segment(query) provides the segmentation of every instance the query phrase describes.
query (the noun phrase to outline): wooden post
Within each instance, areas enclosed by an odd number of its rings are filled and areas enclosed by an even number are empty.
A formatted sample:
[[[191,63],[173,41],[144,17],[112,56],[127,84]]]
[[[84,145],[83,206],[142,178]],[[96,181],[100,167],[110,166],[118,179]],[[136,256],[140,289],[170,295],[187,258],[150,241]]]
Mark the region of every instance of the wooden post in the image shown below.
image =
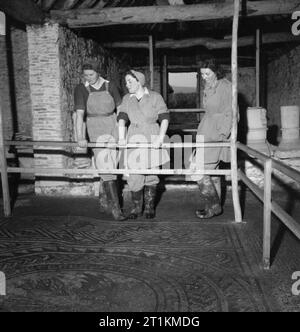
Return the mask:
[[[150,75],[150,87],[152,91],[154,88],[154,52],[153,35],[149,36],[149,57]]]
[[[238,175],[237,152],[237,137],[238,111],[238,59],[237,55],[238,51],[238,34],[239,18],[240,0],[234,0],[234,17],[233,22],[232,45],[232,100],[233,118],[231,136],[231,163],[232,191],[234,208],[235,218],[235,222],[242,222],[242,216],[240,202],[239,198],[238,183]]]
[[[260,29],[257,29],[256,32],[256,106],[259,107],[260,107],[260,67],[261,60],[260,62],[261,54],[261,33]]]
[[[263,240],[263,268],[267,270],[270,268],[270,262],[271,242],[271,225],[272,203],[272,198],[271,200],[272,194],[272,159],[268,159],[264,164],[264,217]]]
[[[163,97],[167,105],[168,101],[168,69],[167,56],[165,53],[163,56],[163,80],[162,78],[163,87],[162,92],[163,90]]]
[[[5,148],[4,142],[3,125],[3,117],[2,110],[3,112],[2,103],[2,99],[0,95],[0,166],[1,170],[2,192],[3,196],[4,214],[8,218],[11,214],[11,210],[9,190],[9,186],[7,168]],[[4,43],[5,43],[5,17],[4,13],[0,12],[0,41]]]
[[[201,107],[201,69],[199,68],[197,68],[197,105],[196,105],[199,110]],[[197,121],[200,122],[201,118],[201,114],[199,113],[197,113]]]

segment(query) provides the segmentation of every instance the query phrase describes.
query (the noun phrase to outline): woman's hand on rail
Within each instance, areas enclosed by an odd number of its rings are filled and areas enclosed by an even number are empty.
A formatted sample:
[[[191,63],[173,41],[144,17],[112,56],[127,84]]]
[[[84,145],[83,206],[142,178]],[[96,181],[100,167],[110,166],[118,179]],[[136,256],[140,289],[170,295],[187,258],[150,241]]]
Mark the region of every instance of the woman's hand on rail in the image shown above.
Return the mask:
[[[119,138],[118,145],[121,146],[126,146],[127,142],[126,143],[126,139],[122,138],[120,140]]]
[[[151,146],[152,144],[153,148],[157,149],[160,148],[163,143],[163,138],[162,138],[159,136],[158,136],[152,141]]]

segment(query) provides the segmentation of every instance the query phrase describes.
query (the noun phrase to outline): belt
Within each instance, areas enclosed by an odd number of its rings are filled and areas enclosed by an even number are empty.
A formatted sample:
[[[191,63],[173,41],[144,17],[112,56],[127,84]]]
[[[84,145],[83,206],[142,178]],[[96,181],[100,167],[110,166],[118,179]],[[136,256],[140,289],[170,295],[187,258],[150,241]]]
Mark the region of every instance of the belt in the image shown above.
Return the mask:
[[[87,114],[88,119],[89,118],[102,117],[109,117],[113,115],[115,113],[113,112],[109,114]]]
[[[137,127],[141,127],[150,125],[154,125],[158,123],[156,122],[150,122],[150,123],[148,122],[146,123],[131,123],[130,126]]]

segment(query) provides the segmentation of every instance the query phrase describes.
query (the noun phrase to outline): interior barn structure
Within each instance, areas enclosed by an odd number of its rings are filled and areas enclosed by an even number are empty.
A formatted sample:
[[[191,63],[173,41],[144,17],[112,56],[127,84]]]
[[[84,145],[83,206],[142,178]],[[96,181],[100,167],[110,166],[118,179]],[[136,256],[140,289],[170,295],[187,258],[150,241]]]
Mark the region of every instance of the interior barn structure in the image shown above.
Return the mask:
[[[299,136],[300,78],[300,0],[8,0],[0,0],[0,150],[2,190],[2,208],[0,222],[0,270],[6,286],[0,295],[0,311],[192,312],[219,311],[300,311],[300,203],[300,140]],[[102,185],[92,152],[95,142],[90,141],[85,152],[78,153],[74,89],[83,80],[82,65],[91,58],[101,67],[101,76],[115,83],[122,98],[128,93],[124,77],[129,68],[145,74],[147,88],[162,95],[170,114],[167,136],[172,139],[161,147],[169,149],[170,159],[168,167],[142,170],[143,174],[160,176],[155,218],[151,220],[141,217],[134,220],[117,221],[99,210],[98,195]],[[223,141],[197,141],[198,126],[206,117],[206,88],[201,70],[208,59],[213,59],[222,68],[231,87],[231,134]],[[210,219],[200,219],[195,216],[200,197],[197,182],[188,180],[187,176],[196,174],[212,179],[222,203],[222,214]],[[231,152],[229,161],[212,170],[191,170],[189,164],[193,148],[225,148]],[[127,173],[134,174],[138,171],[117,167],[109,172],[118,175],[120,187],[120,201],[124,211],[130,208],[131,194],[125,179]],[[182,164],[177,167],[174,159],[175,151],[180,151]],[[123,151],[116,142],[115,148]]]

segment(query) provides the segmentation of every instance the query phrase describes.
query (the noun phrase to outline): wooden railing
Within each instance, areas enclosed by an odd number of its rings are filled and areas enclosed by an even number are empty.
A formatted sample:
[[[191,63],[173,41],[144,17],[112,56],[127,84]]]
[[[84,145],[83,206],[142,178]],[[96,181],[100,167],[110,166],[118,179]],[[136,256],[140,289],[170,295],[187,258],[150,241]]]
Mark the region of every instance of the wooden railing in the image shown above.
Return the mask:
[[[4,209],[5,216],[10,216],[11,212],[10,197],[8,181],[8,173],[29,173],[34,174],[37,176],[47,176],[51,177],[56,176],[68,176],[76,174],[94,175],[97,176],[100,174],[138,174],[173,175],[232,175],[231,170],[209,170],[199,169],[195,170],[187,169],[132,169],[125,168],[105,169],[89,169],[67,168],[53,168],[31,167],[27,168],[21,167],[7,167],[4,151],[6,146],[31,146],[38,154],[39,148],[44,153],[47,148],[51,147],[56,149],[61,148],[65,148],[78,147],[78,143],[66,142],[44,141],[5,141],[0,149],[1,165],[2,186]],[[164,143],[161,148],[165,149],[190,148],[208,148],[231,147],[231,142],[223,142],[201,143]],[[152,148],[152,144],[138,144],[138,143],[122,146],[112,143],[89,143],[87,147],[96,148],[124,149],[137,148]],[[55,151],[59,154],[61,150],[50,150]]]
[[[273,212],[286,227],[300,240],[300,224],[296,221],[274,201],[272,199],[272,174],[274,169],[283,173],[299,183],[300,183],[300,172],[297,171],[279,161],[265,155],[255,150],[240,143],[237,143],[238,149],[244,152],[249,156],[253,157],[263,162],[264,166],[264,190],[260,188],[247,177],[245,173],[239,170],[239,177],[250,189],[264,204],[264,212],[263,221],[264,225],[263,230],[263,265],[264,269],[270,269],[271,242],[271,217]]]

